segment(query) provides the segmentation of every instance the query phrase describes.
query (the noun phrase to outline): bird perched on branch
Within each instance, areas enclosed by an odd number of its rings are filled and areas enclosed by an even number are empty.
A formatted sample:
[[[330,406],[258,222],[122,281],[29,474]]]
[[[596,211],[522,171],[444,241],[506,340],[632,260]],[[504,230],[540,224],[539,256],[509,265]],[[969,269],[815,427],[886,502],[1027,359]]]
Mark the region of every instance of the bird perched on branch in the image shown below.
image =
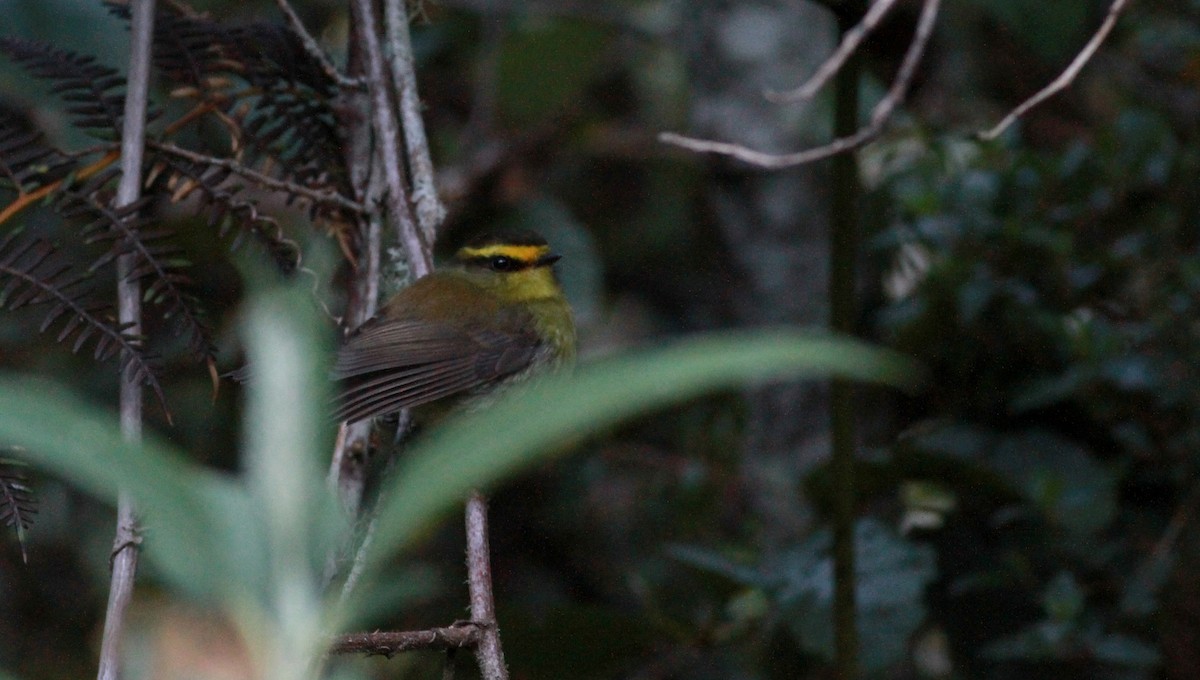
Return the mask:
[[[453,267],[442,268],[403,289],[383,305],[377,315],[355,330],[337,354],[333,372],[341,387],[337,419],[351,422],[415,407],[417,421],[429,421],[457,408],[475,408],[504,387],[522,381],[539,372],[556,369],[574,360],[576,337],[572,313],[552,266],[561,257],[553,252],[543,237],[528,231],[506,231],[484,235],[467,243],[455,253]]]

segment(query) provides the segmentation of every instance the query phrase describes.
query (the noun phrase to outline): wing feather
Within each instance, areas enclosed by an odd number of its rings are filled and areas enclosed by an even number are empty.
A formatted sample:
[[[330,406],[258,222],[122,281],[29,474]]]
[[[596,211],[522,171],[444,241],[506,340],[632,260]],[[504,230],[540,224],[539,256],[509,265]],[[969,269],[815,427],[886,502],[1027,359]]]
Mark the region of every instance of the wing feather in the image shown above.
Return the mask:
[[[449,325],[410,320],[381,320],[367,325],[343,346],[334,362],[333,377],[341,382],[341,392],[336,415],[339,420],[354,421],[428,403],[449,396],[483,387],[529,367],[541,344],[533,332],[507,332],[496,330],[465,330]]]

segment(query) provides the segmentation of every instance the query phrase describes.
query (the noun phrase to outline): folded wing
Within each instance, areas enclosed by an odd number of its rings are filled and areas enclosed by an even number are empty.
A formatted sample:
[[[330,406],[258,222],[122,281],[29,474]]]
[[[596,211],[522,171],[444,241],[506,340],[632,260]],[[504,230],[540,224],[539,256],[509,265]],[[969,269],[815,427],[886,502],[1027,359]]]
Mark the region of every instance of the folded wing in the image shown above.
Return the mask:
[[[341,396],[336,416],[339,420],[353,421],[393,412],[484,387],[528,368],[540,347],[536,334],[493,330],[465,330],[453,326],[414,320],[382,320],[366,325],[339,350],[332,376],[341,383]]]

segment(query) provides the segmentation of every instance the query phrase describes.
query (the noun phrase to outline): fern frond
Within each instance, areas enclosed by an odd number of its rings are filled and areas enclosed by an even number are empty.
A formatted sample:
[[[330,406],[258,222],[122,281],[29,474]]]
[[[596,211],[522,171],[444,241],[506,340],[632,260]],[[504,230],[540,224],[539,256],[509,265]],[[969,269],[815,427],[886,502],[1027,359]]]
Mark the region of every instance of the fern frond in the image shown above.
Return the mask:
[[[134,255],[135,265],[128,277],[144,282],[144,301],[161,308],[164,317],[174,320],[176,334],[184,337],[190,352],[201,361],[209,361],[215,354],[210,330],[199,311],[198,299],[187,291],[192,282],[183,270],[189,265],[183,258],[183,249],[174,242],[172,229],[153,229],[150,220],[144,216],[144,208],[153,200],[147,196],[134,204],[119,209],[112,207],[110,197],[102,188],[116,177],[116,171],[110,171],[94,178],[83,185],[70,187],[61,192],[55,207],[65,217],[87,220],[80,233],[87,244],[104,243],[110,247],[88,268],[91,273],[125,255]]]
[[[121,368],[131,370],[136,379],[151,388],[165,408],[165,397],[149,359],[143,351],[141,339],[114,325],[110,306],[98,301],[85,284],[88,275],[76,273],[75,268],[63,261],[54,247],[45,240],[19,237],[14,231],[0,240],[0,281],[5,283],[0,290],[0,308],[15,310],[23,307],[46,305],[50,308],[43,319],[39,331],[44,332],[60,320],[65,319],[55,341],[70,344],[72,352],[77,352],[90,341],[94,343],[93,357],[105,361],[120,352]]]
[[[125,79],[115,70],[97,63],[94,57],[79,54],[38,41],[14,37],[0,38],[0,50],[21,65],[35,77],[52,82],[51,92],[56,94],[69,105],[66,110],[72,115],[75,126],[103,139],[109,140],[118,138],[122,127]]]
[[[260,212],[253,201],[239,198],[243,185],[232,179],[233,174],[230,170],[162,155],[157,158],[165,179],[167,191],[176,202],[195,196],[207,210],[209,227],[217,227],[219,237],[226,237],[231,230],[237,230],[230,248],[236,250],[247,236],[260,243],[282,273],[290,274],[300,265],[300,250],[297,243],[287,238],[276,220]]]
[[[349,185],[333,103],[338,94],[337,86],[291,32],[279,24],[257,23],[239,26],[226,26],[199,15],[182,12],[177,6],[161,6],[156,19],[154,58],[157,69],[177,85],[175,95],[198,99],[221,108],[220,121],[231,130],[233,147],[241,164],[275,170],[290,180],[312,188],[334,190],[349,196]],[[122,3],[108,3],[114,13],[128,19],[128,8]],[[335,211],[326,206],[317,206],[328,215]]]
[[[20,548],[23,562],[29,562],[25,543],[26,533],[32,526],[37,509],[37,500],[32,490],[27,484],[26,477],[20,469],[21,464],[10,459],[0,458],[0,521],[4,526],[13,528]]]
[[[28,128],[13,116],[0,112],[0,188],[10,187],[19,194],[25,194],[63,178],[75,169],[78,164],[76,160],[45,144],[41,133]]]
[[[257,23],[233,28],[237,58],[246,67],[244,77],[260,95],[243,120],[245,139],[260,151],[276,158],[296,181],[311,186],[346,189],[342,140],[333,109],[333,102],[338,93],[336,85],[290,30],[280,24]]]

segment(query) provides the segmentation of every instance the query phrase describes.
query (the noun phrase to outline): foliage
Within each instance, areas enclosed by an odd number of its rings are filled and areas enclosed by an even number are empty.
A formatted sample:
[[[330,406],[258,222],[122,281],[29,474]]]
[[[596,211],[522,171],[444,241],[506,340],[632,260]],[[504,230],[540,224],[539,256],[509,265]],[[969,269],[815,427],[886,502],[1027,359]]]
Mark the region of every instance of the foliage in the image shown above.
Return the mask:
[[[829,660],[834,656],[833,631],[829,624],[832,617],[834,585],[830,530],[818,531],[798,546],[763,559],[757,566],[740,566],[698,547],[680,547],[673,551],[674,556],[687,564],[725,576],[754,591],[735,593],[728,605],[729,612],[742,627],[769,613],[790,631],[803,651]],[[933,550],[895,535],[888,527],[873,519],[862,519],[856,526],[859,632],[863,644],[860,662],[864,671],[874,675],[902,661],[907,653],[907,641],[925,620],[924,589],[936,574]],[[767,600],[752,607],[756,596]]]
[[[1108,2],[945,1],[928,62],[893,133],[860,153],[883,292],[865,275],[862,330],[931,367],[925,391],[897,403],[869,392],[859,395],[868,431],[858,470],[862,522],[881,547],[880,589],[906,605],[866,650],[879,674],[992,679],[1197,677],[1200,667],[1193,636],[1200,613],[1196,412],[1197,194],[1197,7],[1163,0],[1134,3],[1075,86],[1036,109],[998,145],[965,139],[1055,76],[1093,29]],[[452,450],[425,449],[390,487],[389,534],[407,547],[376,558],[380,580],[363,585],[362,625],[419,628],[461,615],[461,539],[414,510],[449,507],[458,488],[509,468],[492,501],[498,606],[511,666],[530,678],[823,678],[823,535],[830,499],[827,468],[784,467],[755,455],[771,431],[751,431],[741,393],[696,400],[619,425],[588,420],[589,435],[540,454],[531,449],[545,435],[508,424],[566,406],[531,402],[480,430],[434,435]],[[469,231],[506,221],[540,229],[566,254],[562,273],[580,316],[585,351],[598,354],[674,334],[737,324],[762,305],[758,287],[791,267],[822,280],[820,243],[769,238],[770,247],[749,248],[720,229],[732,191],[763,179],[739,167],[666,151],[653,136],[732,109],[692,88],[705,55],[735,31],[702,34],[704,13],[723,3],[545,1],[528,3],[425,2],[414,28],[421,96],[450,217],[441,240],[451,246]],[[344,226],[354,208],[310,196],[349,197],[339,130],[358,113],[331,98],[332,84],[278,25],[217,20],[169,5],[158,16],[155,141],[242,165],[315,194],[281,190],[220,165],[153,149],[147,181],[156,200],[137,214],[170,233],[146,246],[175,248],[144,281],[148,288],[164,272],[186,276],[154,309],[144,342],[179,424],[166,436],[197,463],[137,467],[149,505],[201,498],[184,513],[151,514],[149,599],[178,585],[226,604],[249,629],[294,642],[312,634],[304,615],[282,622],[269,554],[298,561],[292,610],[327,611],[309,593],[326,535],[342,527],[292,525],[296,490],[314,482],[309,442],[250,465],[266,444],[237,445],[235,435],[280,413],[240,417],[241,387],[223,387],[215,403],[186,346],[194,333],[161,317],[174,305],[195,314],[218,361],[232,365],[241,282],[222,240],[255,243],[281,271],[302,271],[301,249],[323,230],[353,254]],[[48,244],[81,276],[121,241],[114,221],[100,221],[108,240],[87,244],[79,230],[102,215],[52,216],[96,176],[113,135],[73,135],[71,106],[99,107],[121,87],[96,71],[97,91],[73,74],[122,62],[123,40],[85,41],[120,32],[120,18],[96,16],[97,4],[45,0],[5,4],[8,31],[44,40],[36,50],[87,101],[58,103],[0,63],[5,112],[0,128],[0,200],[54,186],[49,202],[33,201],[2,226],[23,225],[18,241]],[[89,673],[112,529],[107,514],[53,474],[31,479],[42,502],[27,544],[31,567],[19,568],[16,546],[0,547],[0,661],[33,678],[77,677]],[[3,366],[68,381],[93,405],[111,391],[111,374],[32,340],[43,315],[0,314]],[[878,95],[912,34],[901,2],[895,18],[867,41],[867,98]],[[377,676],[437,677],[439,660],[417,655],[347,667]],[[327,47],[346,32],[341,13],[323,3],[292,2]],[[185,570],[222,546],[246,596]],[[339,307],[344,270],[293,309]],[[211,0],[212,16],[273,16],[274,5]],[[754,199],[770,207],[799,190],[795,175],[778,175]],[[641,399],[661,395],[639,362],[617,379]],[[751,90],[794,83],[807,67],[789,60]],[[115,476],[113,459],[100,454],[72,484]],[[795,414],[820,411],[818,400],[780,404],[779,429]],[[759,509],[800,497],[782,525]],[[821,195],[814,195],[798,223],[821,221]],[[824,103],[794,114],[820,130]],[[88,425],[48,406],[29,416]],[[750,19],[769,21],[775,2],[762,2]],[[819,457],[819,443],[795,452],[806,462]],[[83,285],[109,280],[105,263]],[[107,447],[96,428],[79,434]],[[456,465],[476,478],[449,479]],[[588,371],[589,390],[607,381]]]
[[[190,109],[152,131],[143,199],[131,206],[111,207],[118,174],[109,167],[118,158],[117,143],[123,114],[124,78],[94,58],[33,40],[11,36],[0,38],[0,51],[51,86],[49,91],[65,102],[71,125],[109,144],[73,153],[55,147],[11,114],[0,117],[0,196],[10,201],[0,216],[0,222],[10,221],[39,198],[74,226],[73,243],[105,247],[86,264],[64,255],[48,261],[55,249],[43,240],[13,241],[15,229],[4,238],[6,293],[25,292],[6,302],[13,308],[29,303],[55,302],[43,327],[69,312],[60,342],[74,337],[76,351],[92,334],[100,338],[96,358],[110,357],[118,346],[165,405],[165,397],[139,338],[128,336],[109,322],[109,307],[88,296],[82,281],[98,272],[108,272],[120,257],[132,257],[130,277],[143,283],[147,307],[172,325],[194,358],[212,367],[216,348],[188,270],[190,263],[174,229],[151,226],[155,204],[165,199],[179,204],[194,195],[221,237],[232,226],[262,242],[284,271],[296,269],[298,246],[283,235],[276,221],[259,213],[254,200],[241,196],[250,183],[239,182],[229,161],[174,146],[186,131],[212,121],[225,133],[229,154],[244,171],[261,170],[266,183],[292,201],[307,204],[310,219],[343,220],[341,209],[313,199],[314,192],[349,193],[341,144],[332,109],[333,83],[288,32],[270,23],[227,27],[189,12],[178,4],[160,9],[153,55],[160,73],[174,82],[173,99],[192,102]],[[109,8],[120,17],[128,17],[128,6],[114,1]],[[162,111],[152,108],[148,118],[162,120]]]
[[[250,387],[243,475],[232,477],[200,468],[164,442],[151,439],[139,448],[125,444],[110,417],[54,386],[36,380],[8,377],[0,381],[0,436],[29,448],[26,458],[111,501],[122,486],[134,495],[153,527],[146,541],[147,555],[173,587],[221,605],[237,621],[248,642],[258,640],[262,677],[288,678],[307,677],[331,627],[343,626],[357,615],[323,599],[321,588],[322,558],[335,543],[343,520],[323,477],[321,458],[333,439],[324,412],[324,351],[314,311],[303,288],[267,291],[252,301],[245,333],[256,372]],[[364,585],[356,597],[375,604],[388,595],[381,559],[412,543],[417,531],[457,503],[466,489],[487,484],[532,462],[567,436],[581,436],[620,418],[706,390],[779,375],[825,373],[898,383],[910,379],[911,368],[898,359],[843,340],[799,337],[779,334],[696,340],[638,357],[615,358],[584,370],[576,377],[536,387],[478,415],[467,416],[416,447],[403,471],[387,489]],[[649,384],[631,401],[629,387]]]
[[[1100,665],[1153,667],[1159,658],[1145,643],[1118,631],[1139,632],[1154,605],[1135,611],[1108,603],[1096,590],[1102,588],[1117,598],[1161,592],[1164,575],[1144,580],[1163,555],[1145,552],[1147,523],[1163,522],[1172,502],[1186,502],[1196,471],[1200,396],[1190,369],[1200,357],[1200,344],[1190,321],[1199,297],[1200,254],[1193,232],[1198,215],[1195,201],[1182,200],[1200,167],[1200,156],[1153,110],[1128,110],[1089,144],[1077,142],[1058,152],[1034,151],[1006,144],[980,148],[954,141],[934,141],[908,157],[895,156],[881,187],[897,200],[892,223],[875,238],[876,249],[892,257],[891,299],[880,309],[879,330],[889,343],[930,364],[937,387],[912,413],[921,422],[899,448],[902,453],[954,458],[989,472],[1023,500],[1014,507],[999,490],[971,489],[943,476],[933,480],[971,502],[978,519],[953,519],[950,523],[992,522],[990,556],[943,567],[947,617],[961,615],[966,602],[979,597],[995,605],[1014,594],[997,584],[1038,583],[1042,588],[1021,588],[1030,613],[1044,600],[1047,619],[1012,621],[981,634],[997,637],[981,658],[1009,661],[1068,662],[1085,656]],[[1146,490],[1165,484],[1171,489],[1161,502],[1147,502]]]
[[[28,561],[26,546],[26,533],[33,523],[33,516],[37,511],[37,501],[17,460],[0,458],[0,522],[14,530],[17,542],[20,546],[23,561]]]

